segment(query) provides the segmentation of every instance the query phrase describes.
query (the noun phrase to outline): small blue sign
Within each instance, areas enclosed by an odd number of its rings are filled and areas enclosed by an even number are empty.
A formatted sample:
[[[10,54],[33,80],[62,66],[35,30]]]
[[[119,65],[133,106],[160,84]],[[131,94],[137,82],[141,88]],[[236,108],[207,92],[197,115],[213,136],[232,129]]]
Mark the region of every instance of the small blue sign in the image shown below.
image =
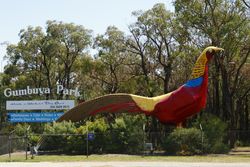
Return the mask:
[[[10,112],[6,114],[9,122],[13,123],[30,122],[30,123],[35,122],[51,122],[55,121],[65,113],[61,112],[24,112],[20,113]]]
[[[94,137],[94,133],[88,133],[88,140],[94,140],[95,136]]]

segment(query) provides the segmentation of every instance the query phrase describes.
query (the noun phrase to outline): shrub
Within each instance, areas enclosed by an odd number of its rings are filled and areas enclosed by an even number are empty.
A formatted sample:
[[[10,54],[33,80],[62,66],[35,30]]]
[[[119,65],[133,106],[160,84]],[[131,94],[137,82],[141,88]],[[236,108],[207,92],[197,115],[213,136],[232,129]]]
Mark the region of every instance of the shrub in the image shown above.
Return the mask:
[[[215,142],[213,146],[212,144],[211,151],[211,153],[219,154],[228,153],[230,149],[229,148],[227,145],[222,142],[218,141],[219,142]]]
[[[229,151],[229,147],[224,143],[224,139],[226,136],[226,131],[227,127],[226,123],[225,123],[217,117],[213,115],[209,114],[204,114],[196,120],[193,124],[193,126],[198,127],[201,125],[202,125],[203,130],[204,134],[207,139],[208,143],[208,146],[205,151],[207,153],[225,153]]]
[[[110,128],[106,131],[105,135],[106,143],[104,147],[103,146],[103,151],[106,153],[126,153],[133,154],[138,153],[142,150],[143,142],[143,138],[142,125],[144,121],[144,117],[140,115],[130,115],[122,114],[117,118],[116,118],[114,122],[110,124]]]
[[[19,136],[25,136],[27,132],[27,130],[29,126],[29,125],[25,123],[26,124],[17,124],[15,127],[15,134]]]
[[[29,141],[31,146],[35,146],[39,141],[40,140],[40,136],[38,135],[32,135],[32,133],[29,137]]]
[[[144,124],[146,120],[144,115],[125,115],[121,118],[123,118],[126,126],[126,143],[125,141],[126,147],[126,153],[133,154],[140,153],[143,148],[143,141],[144,137],[143,128],[143,124]]]
[[[56,151],[62,151],[66,153],[86,153],[86,141],[87,131],[94,133],[95,137],[93,141],[88,141],[89,147],[89,153],[128,153],[133,154],[138,153],[142,150],[143,142],[143,138],[142,125],[144,122],[144,117],[140,115],[136,116],[126,115],[121,114],[118,118],[114,119],[112,122],[108,122],[104,117],[97,118],[93,121],[88,121],[83,125],[78,125],[74,123],[68,122],[55,123],[46,125],[45,130],[45,134],[51,134],[52,136],[46,136],[41,149],[45,150]],[[60,134],[77,134],[75,135],[70,135],[60,136]],[[59,134],[55,136],[52,135]]]
[[[64,122],[66,121],[58,123],[56,122],[55,122],[52,124],[46,124],[45,127],[44,133],[48,135],[44,137],[44,141],[42,146],[41,149],[49,150],[64,151],[69,151],[67,144],[68,141],[70,137],[65,134],[73,134],[76,132],[76,128],[73,122]]]
[[[72,142],[75,146],[75,150],[78,150],[78,152],[83,152],[85,153],[86,148],[86,144],[87,128],[89,133],[90,132],[94,133],[95,136],[93,141],[88,141],[89,145],[89,149],[90,153],[102,153],[105,146],[108,141],[107,142],[107,138],[106,134],[108,129],[108,124],[106,123],[104,118],[98,118],[100,119],[95,119],[95,121],[87,121],[86,124],[82,125],[78,128],[77,129],[77,133],[83,135],[83,138],[78,138],[77,141],[73,142],[72,140]],[[79,147],[80,146],[82,147]]]
[[[193,128],[177,128],[168,136],[167,137],[163,145],[164,148],[167,154],[187,155],[201,154],[203,146],[202,145],[201,132],[199,129]]]

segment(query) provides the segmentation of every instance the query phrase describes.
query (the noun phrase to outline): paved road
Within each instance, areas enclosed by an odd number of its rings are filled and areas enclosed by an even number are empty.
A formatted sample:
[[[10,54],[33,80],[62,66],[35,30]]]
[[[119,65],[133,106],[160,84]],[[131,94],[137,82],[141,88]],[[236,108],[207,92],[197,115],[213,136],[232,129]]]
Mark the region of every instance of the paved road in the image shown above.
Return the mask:
[[[0,163],[0,167],[250,167],[250,163],[214,163],[200,162],[194,163],[186,162],[36,162],[38,163],[29,162],[25,163],[21,162],[13,162],[9,163]]]

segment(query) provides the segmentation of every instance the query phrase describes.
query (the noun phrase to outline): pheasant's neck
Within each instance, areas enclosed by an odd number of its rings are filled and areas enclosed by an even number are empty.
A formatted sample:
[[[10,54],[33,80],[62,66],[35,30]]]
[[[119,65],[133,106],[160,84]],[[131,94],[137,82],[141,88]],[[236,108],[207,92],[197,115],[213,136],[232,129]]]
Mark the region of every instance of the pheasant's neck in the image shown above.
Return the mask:
[[[205,54],[201,54],[201,55],[197,60],[193,68],[191,78],[185,85],[189,90],[193,90],[191,91],[192,93],[194,98],[197,99],[198,105],[197,107],[200,109],[203,108],[205,108],[206,104],[207,97],[208,81],[208,60],[206,55]]]
[[[200,92],[201,99],[200,106],[201,108],[205,108],[207,99],[208,82],[208,64],[207,66],[206,64],[204,73],[203,77],[203,81],[201,85]]]
[[[205,65],[205,68],[203,77],[203,81],[201,85],[202,89],[203,90],[207,92],[208,82],[208,65]]]
[[[205,108],[207,96],[208,80],[208,66],[206,63],[204,66],[204,71],[202,71],[202,75],[196,78],[192,79],[191,79],[184,84],[184,88],[185,86],[193,96],[193,98],[197,99],[199,103],[197,104],[199,105],[198,107],[199,109],[204,108]]]
[[[205,73],[206,68],[208,60],[207,60],[206,56],[202,55],[197,59],[197,60],[192,70],[191,79],[195,79],[200,77],[204,75]]]
[[[197,99],[199,103],[198,104],[198,108],[200,109],[205,108],[206,104],[207,97],[208,81],[208,65],[206,64],[204,68],[203,75],[197,78],[187,81],[185,85],[183,86],[186,87],[188,89],[193,96],[193,98]]]
[[[186,82],[185,86],[194,88],[195,88],[195,87],[200,89],[198,90],[202,90],[199,88],[207,88],[208,82],[208,66],[209,65],[205,64],[203,70],[201,70],[199,71],[199,76],[197,71],[195,71],[196,73],[194,74],[194,71],[192,74],[192,78]],[[193,77],[195,74],[196,76],[197,77]]]

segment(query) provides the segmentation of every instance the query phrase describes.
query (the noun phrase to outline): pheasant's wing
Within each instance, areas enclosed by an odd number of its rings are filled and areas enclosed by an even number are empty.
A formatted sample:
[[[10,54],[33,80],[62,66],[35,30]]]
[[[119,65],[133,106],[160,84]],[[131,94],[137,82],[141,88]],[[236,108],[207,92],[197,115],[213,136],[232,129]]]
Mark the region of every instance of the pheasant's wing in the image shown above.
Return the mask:
[[[132,95],[128,94],[110,94],[112,95],[107,95],[88,101],[82,103],[71,109],[61,116],[57,121],[58,122],[65,121],[63,120],[68,121],[70,120],[76,122],[74,121],[79,121],[84,119],[85,118],[98,113],[103,113],[108,112],[112,113],[125,112],[143,112],[140,107],[138,107],[137,103],[133,100]]]

